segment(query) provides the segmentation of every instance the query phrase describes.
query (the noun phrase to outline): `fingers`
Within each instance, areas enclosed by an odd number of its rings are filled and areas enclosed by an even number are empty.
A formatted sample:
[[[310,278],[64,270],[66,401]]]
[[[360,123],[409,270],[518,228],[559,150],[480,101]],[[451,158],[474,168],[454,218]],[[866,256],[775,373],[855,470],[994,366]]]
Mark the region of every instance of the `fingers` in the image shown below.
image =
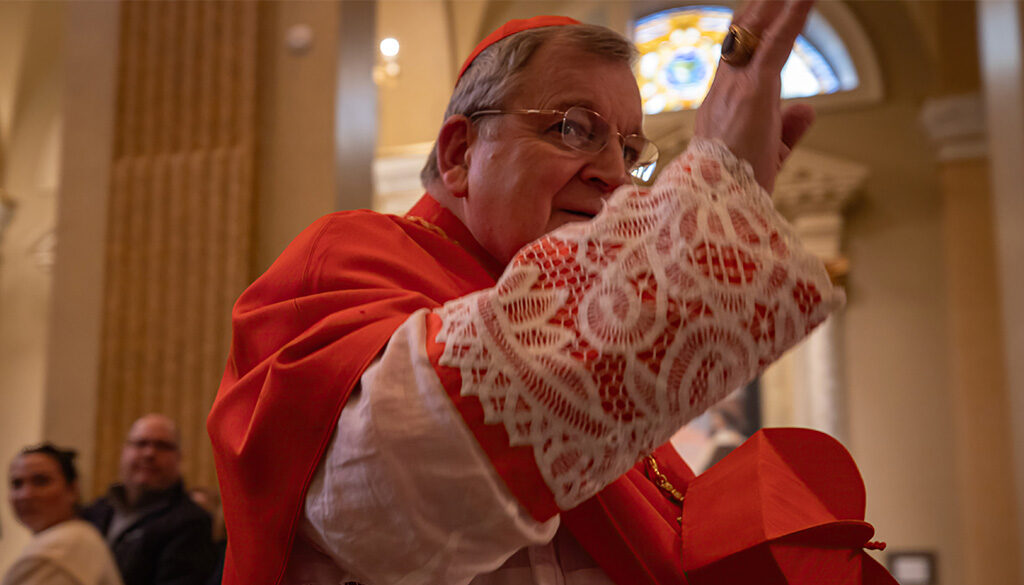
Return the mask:
[[[751,163],[756,180],[770,192],[780,166],[811,125],[814,118],[813,110],[805,105],[792,106],[784,112],[780,111],[781,71],[808,16],[813,0],[753,0],[733,18],[733,23],[761,38],[747,64],[720,67],[706,99],[698,111],[695,131],[698,135],[721,139],[737,156]]]
[[[785,0],[755,0],[744,5],[734,16],[733,23],[748,30],[759,37],[763,35],[770,25],[782,11],[786,4]]]
[[[733,17],[729,33],[723,43],[722,50],[722,63],[735,68],[742,68],[749,64],[751,55],[755,53],[762,34],[778,16],[785,5],[785,0],[754,0],[745,4]],[[740,29],[734,33],[733,28]]]
[[[815,0],[754,0],[742,8],[733,19],[733,23],[744,28],[760,38],[760,43],[755,53],[755,61],[750,64],[767,75],[777,75],[788,58],[796,38],[803,27]]]
[[[803,28],[815,0],[791,0],[772,21],[764,32],[758,49],[754,57],[755,61],[759,61],[766,69],[775,73],[780,72],[791,52],[796,39]]]

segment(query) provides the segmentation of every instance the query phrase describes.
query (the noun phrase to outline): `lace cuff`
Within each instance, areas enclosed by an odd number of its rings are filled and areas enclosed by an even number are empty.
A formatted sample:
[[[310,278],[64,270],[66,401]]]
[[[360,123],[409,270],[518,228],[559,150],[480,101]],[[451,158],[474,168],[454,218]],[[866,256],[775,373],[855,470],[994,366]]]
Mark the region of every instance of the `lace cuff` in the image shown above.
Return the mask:
[[[521,249],[495,287],[451,301],[435,312],[443,323],[435,342],[445,345],[438,364],[457,369],[461,375],[460,395],[479,398],[487,425],[503,425],[512,445],[530,446],[537,466],[558,507],[569,510],[626,472],[639,458],[665,442],[679,427],[755,375],[814,328],[844,301],[842,292],[832,287],[820,260],[802,249],[791,227],[773,208],[769,195],[756,183],[749,164],[735,158],[722,143],[694,138],[686,152],[666,168],[650,191],[622,186],[593,221],[566,225]]]

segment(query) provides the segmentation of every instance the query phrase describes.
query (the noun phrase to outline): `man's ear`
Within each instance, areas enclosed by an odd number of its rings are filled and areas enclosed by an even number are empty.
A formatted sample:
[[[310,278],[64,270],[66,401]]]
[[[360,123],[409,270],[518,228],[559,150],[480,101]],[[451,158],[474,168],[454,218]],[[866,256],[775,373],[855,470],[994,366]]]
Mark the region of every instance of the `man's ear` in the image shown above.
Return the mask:
[[[461,115],[453,115],[445,120],[439,132],[437,144],[437,160],[440,177],[448,193],[456,197],[465,197],[468,191],[469,147],[475,139],[475,130],[468,117]]]

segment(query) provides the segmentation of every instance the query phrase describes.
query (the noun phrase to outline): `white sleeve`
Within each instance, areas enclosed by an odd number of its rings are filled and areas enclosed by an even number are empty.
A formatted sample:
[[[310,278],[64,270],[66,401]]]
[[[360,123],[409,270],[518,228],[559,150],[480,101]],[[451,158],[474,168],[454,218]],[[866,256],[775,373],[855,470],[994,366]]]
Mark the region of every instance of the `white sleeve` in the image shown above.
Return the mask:
[[[466,584],[475,576],[496,569],[519,548],[551,541],[559,522],[557,516],[545,523],[536,523],[505,487],[447,396],[425,352],[425,310],[412,315],[392,337],[382,356],[368,368],[339,418],[335,434],[309,488],[305,506],[304,535],[356,580],[368,585],[433,583]]]
[[[694,138],[686,152],[668,166],[650,191],[621,186],[594,221],[565,225],[520,250],[495,287],[450,301],[437,311],[443,325],[436,341],[445,345],[439,364],[460,370],[462,396],[478,396],[488,425],[503,424],[513,445],[530,445],[541,474],[560,509],[571,509],[622,475],[640,458],[664,443],[685,423],[750,379],[824,320],[843,300],[843,293],[833,287],[820,260],[802,248],[792,228],[774,209],[769,195],[756,183],[749,164],[735,158],[722,143]]]

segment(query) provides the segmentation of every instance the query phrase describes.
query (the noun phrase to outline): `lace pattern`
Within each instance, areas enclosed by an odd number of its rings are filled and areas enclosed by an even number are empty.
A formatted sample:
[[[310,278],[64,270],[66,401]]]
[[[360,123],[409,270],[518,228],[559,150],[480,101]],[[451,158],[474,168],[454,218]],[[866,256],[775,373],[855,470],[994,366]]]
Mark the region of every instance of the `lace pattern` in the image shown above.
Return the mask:
[[[738,160],[721,143],[697,139],[667,168],[650,190],[622,187],[593,221],[566,225],[520,250],[495,287],[451,301],[437,311],[444,324],[436,341],[446,344],[440,363],[461,370],[461,393],[481,399],[487,424],[503,424],[514,445],[530,444],[542,475],[562,510],[579,504],[627,471],[638,459],[663,443],[682,425],[752,377],[819,324],[843,299],[842,292],[833,288],[820,261],[802,249],[795,234],[754,179],[749,164]]]

